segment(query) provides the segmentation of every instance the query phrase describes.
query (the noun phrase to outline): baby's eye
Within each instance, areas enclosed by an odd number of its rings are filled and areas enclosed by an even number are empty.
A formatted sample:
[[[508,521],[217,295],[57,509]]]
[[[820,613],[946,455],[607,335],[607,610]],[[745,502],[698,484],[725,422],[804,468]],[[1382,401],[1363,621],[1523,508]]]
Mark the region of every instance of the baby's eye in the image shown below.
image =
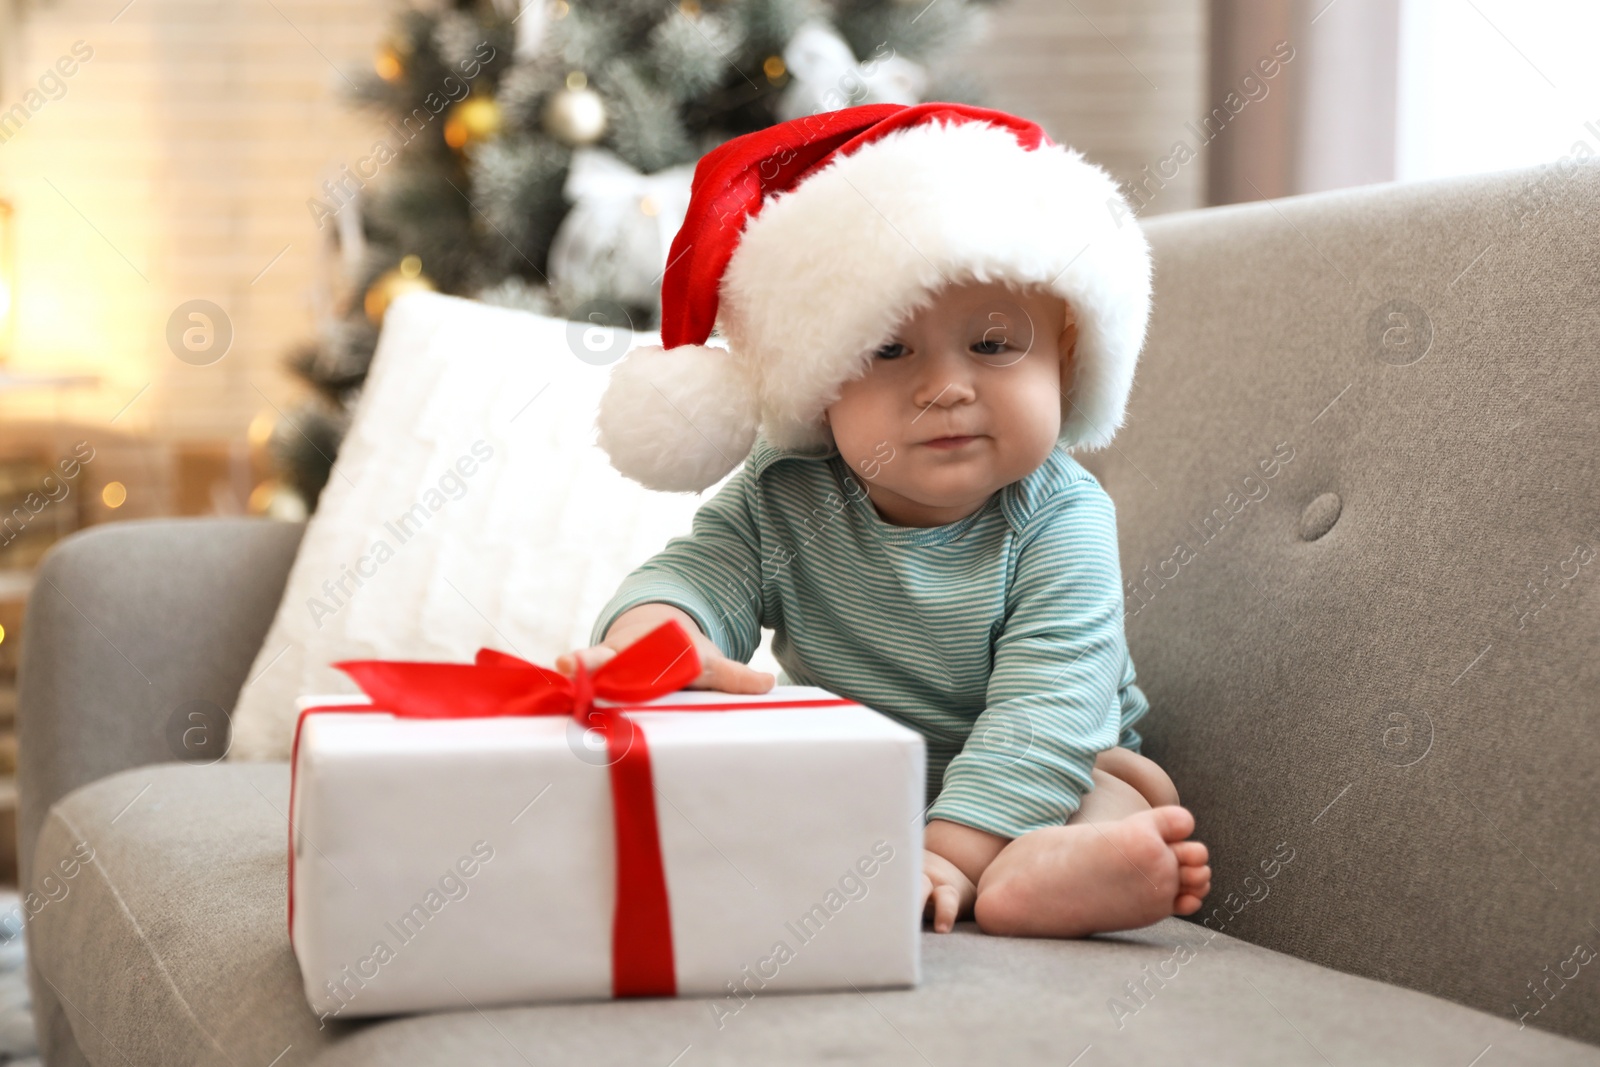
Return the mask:
[[[875,354],[877,358],[889,360],[897,359],[904,354],[905,347],[902,343],[896,342],[892,342],[884,345],[877,349]]]
[[[1004,340],[991,340],[976,342],[973,346],[974,351],[981,355],[991,356],[996,355],[1008,348]]]

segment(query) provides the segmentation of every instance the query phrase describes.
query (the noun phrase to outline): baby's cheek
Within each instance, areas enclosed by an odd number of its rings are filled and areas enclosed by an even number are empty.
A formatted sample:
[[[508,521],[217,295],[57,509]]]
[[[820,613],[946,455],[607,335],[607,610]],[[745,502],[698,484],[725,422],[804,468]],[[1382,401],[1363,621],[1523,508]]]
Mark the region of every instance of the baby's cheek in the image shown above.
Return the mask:
[[[1025,374],[1014,384],[1020,387],[1007,390],[998,398],[991,413],[999,432],[1007,437],[1010,447],[1021,453],[1039,453],[1041,461],[1057,441],[1062,423],[1062,410],[1066,405],[1054,374]]]
[[[885,455],[893,451],[893,427],[889,418],[878,413],[874,405],[857,401],[845,400],[828,408],[828,424],[841,457],[856,471],[861,472],[874,463],[881,464]]]

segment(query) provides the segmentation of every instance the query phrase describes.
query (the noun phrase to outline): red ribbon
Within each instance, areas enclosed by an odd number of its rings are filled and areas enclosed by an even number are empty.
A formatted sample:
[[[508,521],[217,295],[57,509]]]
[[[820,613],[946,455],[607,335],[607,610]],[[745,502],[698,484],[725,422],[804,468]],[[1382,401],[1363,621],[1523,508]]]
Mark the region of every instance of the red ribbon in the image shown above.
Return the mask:
[[[633,643],[590,674],[579,660],[571,677],[488,648],[480,649],[473,664],[372,660],[336,662],[372,699],[371,705],[318,705],[301,711],[292,746],[289,857],[289,920],[292,931],[294,855],[293,775],[305,716],[316,713],[384,713],[406,718],[441,719],[552,715],[571,716],[581,727],[600,731],[607,741],[617,854],[612,948],[613,997],[675,996],[676,986],[669,903],[654,800],[652,768],[644,732],[624,713],[631,710],[710,711],[773,708],[773,702],[728,702],[647,707],[643,704],[685,687],[701,674],[702,666],[692,641],[679,622],[671,619]],[[783,703],[782,707],[851,705],[855,701],[835,698]],[[615,703],[597,707],[596,697]]]

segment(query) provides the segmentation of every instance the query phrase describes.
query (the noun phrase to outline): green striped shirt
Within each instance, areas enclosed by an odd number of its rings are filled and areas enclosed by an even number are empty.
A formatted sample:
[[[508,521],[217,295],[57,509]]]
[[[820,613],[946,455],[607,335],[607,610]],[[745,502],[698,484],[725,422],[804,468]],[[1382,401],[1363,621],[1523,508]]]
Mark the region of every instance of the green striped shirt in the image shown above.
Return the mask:
[[[594,625],[591,643],[599,643],[618,613],[644,602],[665,602],[685,610],[728,657],[747,664],[760,644],[762,627],[773,629],[772,653],[783,669],[778,684],[818,686],[876,709],[921,733],[927,741],[928,815],[1009,837],[1065,822],[1093,786],[1090,770],[1099,752],[1120,745],[1138,751],[1141,739],[1132,727],[1148,710],[1126,645],[1121,574],[1113,502],[1093,476],[1059,446],[1035,472],[995,492],[977,512],[937,528],[900,526],[883,520],[839,452],[779,450],[759,435],[745,464],[697,510],[691,529],[627,576]]]

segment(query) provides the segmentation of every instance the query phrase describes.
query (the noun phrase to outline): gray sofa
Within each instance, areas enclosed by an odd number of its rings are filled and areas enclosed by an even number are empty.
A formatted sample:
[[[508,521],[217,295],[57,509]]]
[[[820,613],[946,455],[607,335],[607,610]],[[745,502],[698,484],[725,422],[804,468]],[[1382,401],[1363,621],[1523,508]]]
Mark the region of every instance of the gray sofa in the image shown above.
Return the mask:
[[[286,766],[174,763],[170,735],[181,708],[232,707],[279,597],[301,529],[247,520],[153,521],[101,527],[68,539],[49,556],[30,605],[21,681],[21,840],[25,882],[42,902],[27,929],[38,1023],[48,1063],[298,1065],[431,1064],[1040,1063],[1413,1064],[1600,1063],[1600,832],[1600,561],[1591,562],[1600,532],[1600,240],[1600,165],[1532,169],[1425,184],[1380,186],[1161,217],[1144,222],[1157,254],[1156,312],[1125,428],[1113,449],[1086,458],[1118,505],[1132,655],[1152,706],[1147,749],[1169,769],[1212,851],[1215,889],[1200,916],[1070,943],[987,938],[965,923],[949,936],[924,935],[924,983],[910,991],[759,997],[719,1029],[705,1002],[662,1000],[459,1011],[320,1027],[304,1001],[285,929]]]

